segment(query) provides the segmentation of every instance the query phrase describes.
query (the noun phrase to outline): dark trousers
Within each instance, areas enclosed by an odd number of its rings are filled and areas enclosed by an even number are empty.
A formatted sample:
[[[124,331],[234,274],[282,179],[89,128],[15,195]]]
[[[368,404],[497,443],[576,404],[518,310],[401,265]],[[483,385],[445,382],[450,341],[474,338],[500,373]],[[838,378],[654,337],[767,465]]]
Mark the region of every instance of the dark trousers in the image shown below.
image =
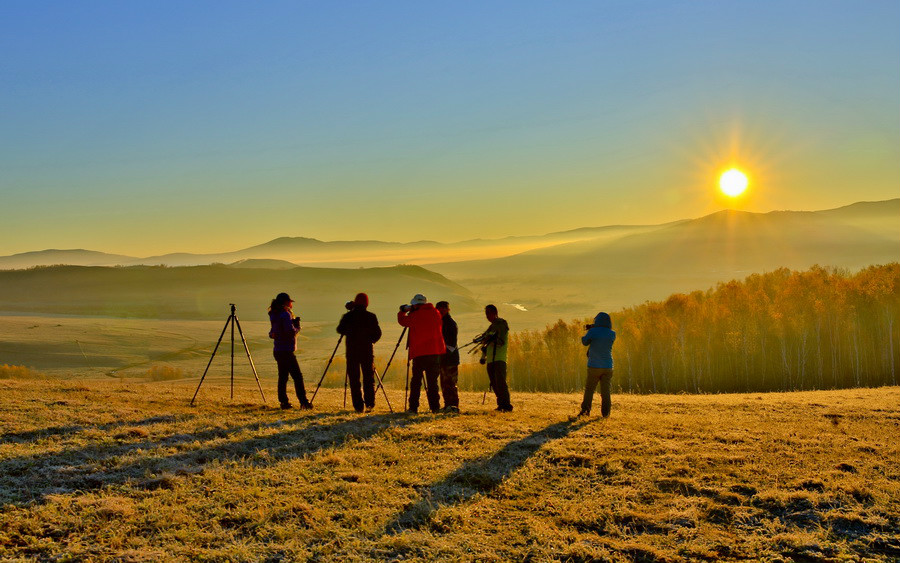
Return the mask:
[[[441,366],[440,371],[440,385],[445,407],[452,407],[459,408],[459,400],[457,382],[458,384],[458,365],[450,365],[448,366]]]
[[[498,409],[502,410],[511,411],[512,407],[510,400],[510,395],[507,383],[507,363],[503,361],[487,362],[487,370],[491,387],[496,397],[497,405]]]
[[[418,410],[420,393],[422,382],[424,377],[426,384],[426,393],[429,407],[432,412],[437,412],[440,408],[440,398],[438,381],[440,372],[440,355],[426,355],[413,358],[412,363],[412,375],[410,383],[409,396],[409,410],[415,412]]]
[[[293,378],[296,395],[301,405],[309,404],[307,398],[301,371],[295,355],[293,351],[275,351],[273,354],[277,363],[278,371],[278,381],[277,388],[278,398],[281,405],[289,405],[290,401],[286,393],[288,377]]]
[[[374,360],[373,356],[356,356],[348,354],[346,359],[347,363],[347,375],[349,382],[352,403],[354,408],[358,412],[362,412],[365,407],[374,408],[375,404],[375,387]],[[362,374],[362,386],[360,383],[360,371]]]
[[[587,372],[587,377],[581,411],[588,414],[591,410],[593,397],[599,382],[601,395],[601,416],[606,417],[610,416],[611,406],[611,378],[613,374],[613,369],[603,368],[594,368],[588,367]]]

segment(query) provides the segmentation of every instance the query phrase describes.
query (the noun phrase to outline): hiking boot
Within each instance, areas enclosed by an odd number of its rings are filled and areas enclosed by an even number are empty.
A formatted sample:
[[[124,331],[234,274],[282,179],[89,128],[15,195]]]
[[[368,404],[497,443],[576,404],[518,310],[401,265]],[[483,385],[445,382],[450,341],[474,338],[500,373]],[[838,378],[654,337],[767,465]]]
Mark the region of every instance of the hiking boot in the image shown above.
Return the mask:
[[[282,403],[279,407],[283,410],[288,410],[292,408],[292,405],[289,403]]]
[[[406,412],[409,414],[418,414],[418,409],[408,409]]]
[[[312,403],[311,403],[307,401],[300,404],[300,409],[303,410],[311,410],[313,407]]]
[[[585,417],[590,416],[590,412],[591,411],[582,409],[577,416],[578,417]]]
[[[374,411],[374,406],[366,406],[364,410],[365,413],[370,413]]]
[[[513,408],[511,406],[507,407],[497,407],[494,411],[506,413],[508,412],[512,412]]]
[[[446,406],[443,410],[443,412],[448,413],[459,413],[460,411],[458,407],[456,406],[450,405],[452,406]]]

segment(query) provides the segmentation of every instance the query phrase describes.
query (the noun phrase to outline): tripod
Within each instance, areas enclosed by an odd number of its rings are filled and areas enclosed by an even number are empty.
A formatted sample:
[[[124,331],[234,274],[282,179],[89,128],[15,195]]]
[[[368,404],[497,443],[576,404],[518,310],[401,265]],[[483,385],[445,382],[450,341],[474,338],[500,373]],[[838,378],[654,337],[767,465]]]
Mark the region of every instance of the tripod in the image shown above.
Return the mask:
[[[374,376],[378,381],[379,383],[375,390],[376,395],[378,388],[382,390],[384,396],[390,412],[394,412],[385,388],[383,384],[383,380],[377,369],[373,366],[373,372]],[[345,374],[344,391],[343,408],[346,408],[347,404],[347,391],[349,379],[349,372]]]
[[[227,320],[218,340],[192,399],[189,405],[193,406],[195,400],[223,338],[230,323],[231,327],[231,367],[230,390],[230,398],[234,399],[234,361],[235,327],[236,325],[246,353],[264,404],[266,401],[255,366],[245,339],[238,319],[235,312],[236,308],[234,303],[230,304],[230,315]]]
[[[385,378],[390,366],[401,343],[405,335],[408,327],[403,327],[403,329],[395,347],[387,363],[383,373]],[[379,377],[379,384],[375,391],[377,393],[380,388],[382,390],[389,405],[390,406],[386,391],[384,387],[382,377]],[[408,392],[409,361],[407,361],[407,390]],[[404,405],[404,411],[406,408],[406,392],[405,390]],[[393,412],[392,408],[390,412]],[[377,369],[376,374],[377,376]]]
[[[398,349],[407,331],[407,327],[403,327],[401,334],[385,368],[383,373],[385,377]],[[383,388],[383,381],[379,378],[380,381],[378,387],[375,392],[377,392],[379,388]]]
[[[343,341],[344,335],[340,335],[339,339],[328,361],[310,402],[315,399],[315,397],[323,381],[341,343]],[[383,381],[376,368],[373,372],[379,381],[379,385],[376,389],[376,394],[379,387],[383,392],[389,408],[390,412],[394,413],[385,389],[383,387]],[[344,407],[346,407],[346,396],[348,381],[348,375],[345,374],[344,399]]]
[[[312,397],[310,400],[311,404],[314,400],[316,395],[320,387],[340,345],[343,339],[344,335],[340,335],[339,339],[330,358],[329,359]],[[346,387],[346,381],[345,383],[345,389]]]

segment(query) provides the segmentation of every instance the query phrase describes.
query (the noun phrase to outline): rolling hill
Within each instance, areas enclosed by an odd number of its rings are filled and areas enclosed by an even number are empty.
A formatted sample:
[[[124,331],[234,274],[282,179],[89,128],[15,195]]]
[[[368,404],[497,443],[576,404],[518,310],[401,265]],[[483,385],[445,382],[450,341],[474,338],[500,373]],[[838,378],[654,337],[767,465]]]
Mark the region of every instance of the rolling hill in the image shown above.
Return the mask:
[[[70,249],[64,250],[49,249],[38,251],[33,251],[0,257],[0,269],[21,269],[39,266],[63,265],[108,266],[122,264],[132,261],[135,257],[81,249]]]
[[[227,318],[229,302],[238,304],[240,319],[264,320],[269,302],[278,292],[288,291],[297,302],[295,309],[305,321],[337,319],[344,311],[344,303],[360,291],[367,291],[372,301],[372,310],[381,315],[396,312],[396,305],[408,302],[415,293],[423,293],[433,300],[450,299],[460,311],[475,310],[475,304],[468,290],[438,274],[417,266],[359,269],[337,269],[294,267],[289,269],[213,266],[173,267],[158,266],[108,267],[54,266],[22,270],[0,271],[0,311],[23,313],[174,319]]]

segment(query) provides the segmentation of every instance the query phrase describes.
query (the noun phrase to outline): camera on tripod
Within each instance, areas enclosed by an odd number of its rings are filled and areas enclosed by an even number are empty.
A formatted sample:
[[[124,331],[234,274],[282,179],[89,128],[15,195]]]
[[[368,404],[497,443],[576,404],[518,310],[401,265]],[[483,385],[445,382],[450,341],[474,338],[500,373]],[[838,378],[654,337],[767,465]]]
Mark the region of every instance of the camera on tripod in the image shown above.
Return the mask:
[[[347,301],[345,304],[345,309],[347,309],[349,311],[353,310],[355,307],[355,302],[351,300],[352,301]]]
[[[411,311],[413,308],[413,306],[409,304],[401,304],[399,308],[400,311],[405,313]]]

